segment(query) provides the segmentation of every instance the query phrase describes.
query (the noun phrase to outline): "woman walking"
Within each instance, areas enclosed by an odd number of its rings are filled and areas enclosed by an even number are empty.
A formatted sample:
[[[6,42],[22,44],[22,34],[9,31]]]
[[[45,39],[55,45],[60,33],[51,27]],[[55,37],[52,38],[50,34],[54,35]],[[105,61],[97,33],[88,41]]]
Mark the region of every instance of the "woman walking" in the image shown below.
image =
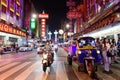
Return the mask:
[[[108,38],[104,38],[102,45],[102,53],[104,65],[104,69],[103,73],[110,74],[113,72],[110,70],[110,58],[112,58],[107,56],[107,51],[109,50],[110,46],[110,42]]]

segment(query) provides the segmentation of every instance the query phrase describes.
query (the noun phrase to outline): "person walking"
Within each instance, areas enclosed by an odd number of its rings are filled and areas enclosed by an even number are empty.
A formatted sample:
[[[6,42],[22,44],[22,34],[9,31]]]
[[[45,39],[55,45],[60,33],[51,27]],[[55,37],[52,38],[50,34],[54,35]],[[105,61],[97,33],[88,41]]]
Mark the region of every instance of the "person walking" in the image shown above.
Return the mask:
[[[116,55],[120,56],[120,38],[119,37],[117,44],[117,46],[118,54]]]
[[[104,69],[103,73],[110,74],[113,72],[110,70],[110,57],[107,56],[107,51],[109,50],[110,46],[110,40],[108,38],[104,38],[102,45],[102,53],[104,65]]]

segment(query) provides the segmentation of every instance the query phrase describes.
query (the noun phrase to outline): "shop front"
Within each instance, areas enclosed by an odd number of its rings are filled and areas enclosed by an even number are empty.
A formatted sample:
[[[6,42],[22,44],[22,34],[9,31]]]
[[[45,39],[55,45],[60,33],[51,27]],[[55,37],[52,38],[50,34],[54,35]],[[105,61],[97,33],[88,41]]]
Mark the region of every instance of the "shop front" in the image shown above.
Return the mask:
[[[120,5],[119,7],[120,3],[120,2],[118,3],[117,4],[112,6],[112,7],[100,14],[96,16],[92,19],[89,21],[88,22],[85,27],[84,31],[80,33],[85,34],[82,36],[91,36],[97,38],[107,37],[111,39],[116,39],[114,40],[118,41],[118,39],[120,36],[120,13],[119,9],[120,11]]]
[[[15,43],[16,44],[18,44],[18,46],[22,46],[23,44],[24,42],[25,44],[26,37],[26,33],[20,30],[10,26],[6,24],[0,23],[0,46],[10,46]]]

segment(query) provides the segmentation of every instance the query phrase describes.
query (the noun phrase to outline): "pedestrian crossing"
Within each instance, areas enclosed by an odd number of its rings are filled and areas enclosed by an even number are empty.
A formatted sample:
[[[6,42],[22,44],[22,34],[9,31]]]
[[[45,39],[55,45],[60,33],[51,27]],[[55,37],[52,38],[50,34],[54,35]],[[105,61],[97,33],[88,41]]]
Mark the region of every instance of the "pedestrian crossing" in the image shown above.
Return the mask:
[[[53,68],[57,68],[58,69],[54,69],[55,74],[54,72],[54,74],[49,72],[52,72],[51,70],[49,71],[48,68],[46,73],[42,71],[42,66],[41,61],[37,61],[35,62],[31,61],[27,62],[29,61],[25,62],[14,62],[6,64],[3,66],[0,65],[1,66],[0,69],[0,80],[51,80],[47,77],[49,76],[53,74],[53,75],[56,74],[54,77],[55,80],[68,80],[68,77],[65,69],[64,62],[62,61],[57,61],[57,63],[53,63],[51,67]],[[60,78],[63,77],[62,79]]]
[[[8,61],[4,61],[0,62],[0,80],[74,80],[72,79],[77,80],[93,80],[88,76],[89,75],[83,72],[78,72],[73,66],[69,66],[64,59],[64,61],[63,61],[61,56],[64,56],[62,54],[58,53],[58,55],[59,55],[61,59],[57,60],[55,60],[53,64],[52,63],[51,67],[49,71],[49,67],[46,72],[43,72],[42,68],[42,64],[41,59],[37,60],[35,56],[31,55],[27,55],[30,57],[25,56],[22,61],[18,59],[19,57],[15,60],[11,61],[13,62],[6,60]],[[110,68],[113,72],[113,74],[105,74],[101,71],[103,71],[103,67],[105,67],[103,65],[99,65],[98,69],[97,74],[100,79],[101,80],[120,80],[120,64],[112,64]],[[25,60],[25,58],[30,58],[27,60]],[[56,54],[55,57],[57,58]],[[40,56],[39,58],[41,58]],[[20,59],[22,59],[21,57]],[[35,61],[34,59],[35,57]]]

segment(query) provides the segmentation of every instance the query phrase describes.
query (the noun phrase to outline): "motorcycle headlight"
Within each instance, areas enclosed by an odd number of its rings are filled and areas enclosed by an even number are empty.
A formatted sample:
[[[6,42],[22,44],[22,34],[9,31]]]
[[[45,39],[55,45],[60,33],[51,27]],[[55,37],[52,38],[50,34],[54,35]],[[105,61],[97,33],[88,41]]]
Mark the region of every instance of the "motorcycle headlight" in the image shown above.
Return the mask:
[[[101,51],[97,50],[97,53],[100,54],[100,52]]]
[[[46,59],[47,59],[47,55],[43,55],[43,58]]]
[[[87,52],[90,53],[92,53],[92,51]]]
[[[78,54],[81,54],[81,51],[78,51]]]

